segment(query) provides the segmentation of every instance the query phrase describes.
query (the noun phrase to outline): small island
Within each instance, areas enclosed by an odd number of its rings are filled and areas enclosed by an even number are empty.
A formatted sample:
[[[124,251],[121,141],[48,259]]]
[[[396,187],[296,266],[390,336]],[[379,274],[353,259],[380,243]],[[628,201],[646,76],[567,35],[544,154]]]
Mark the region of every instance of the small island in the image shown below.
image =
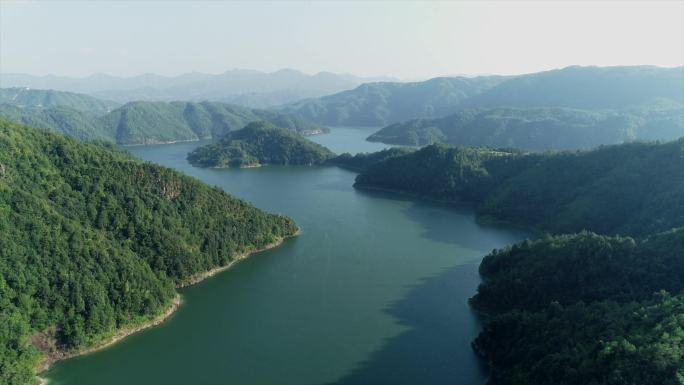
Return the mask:
[[[251,123],[239,130],[231,132],[215,143],[200,147],[189,153],[187,159],[191,164],[197,167],[212,167],[217,168],[236,167],[240,168],[257,167],[264,165],[313,165],[322,164],[335,156],[333,152],[323,146],[308,140],[301,135],[289,130],[277,127],[270,123],[261,121]]]

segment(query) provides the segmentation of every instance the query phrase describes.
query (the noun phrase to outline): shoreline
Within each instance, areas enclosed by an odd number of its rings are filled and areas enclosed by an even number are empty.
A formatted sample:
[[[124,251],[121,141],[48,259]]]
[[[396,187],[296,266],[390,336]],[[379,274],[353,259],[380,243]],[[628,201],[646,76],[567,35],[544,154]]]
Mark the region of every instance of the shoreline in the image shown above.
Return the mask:
[[[145,146],[162,145],[184,143],[196,142],[204,140],[209,140],[212,138],[198,138],[196,139],[183,139],[168,141],[155,141],[140,143],[115,143],[118,145],[125,148],[128,147],[136,147]]]
[[[159,325],[168,319],[179,307],[181,303],[181,295],[177,293],[171,303],[163,313],[144,323],[127,327],[116,331],[112,336],[93,346],[74,352],[55,351],[50,353],[42,352],[46,357],[40,362],[37,370],[38,374],[37,378],[40,384],[45,385],[48,381],[38,375],[46,371],[53,365],[58,362],[79,356],[90,354],[104,349],[113,345],[127,337],[145,330]]]
[[[388,193],[415,199],[436,203],[452,206],[459,208],[476,209],[473,202],[466,201],[444,200],[404,190],[379,187],[368,185],[360,185],[355,183],[351,186],[358,190],[364,190],[372,192],[377,192]]]
[[[360,191],[375,192],[394,194],[400,196],[448,206],[458,209],[466,209],[473,212],[475,221],[478,225],[493,226],[497,227],[501,226],[525,232],[532,236],[537,236],[544,233],[544,230],[532,226],[528,226],[494,217],[490,215],[482,215],[477,213],[477,208],[475,202],[466,201],[442,200],[425,195],[418,194],[403,190],[387,188],[377,187],[369,185],[357,185],[355,182],[352,187]]]
[[[201,273],[196,274],[188,279],[187,281],[176,285],[176,289],[182,289],[199,283],[206,279],[211,277],[230,268],[237,263],[238,263],[255,254],[272,249],[281,245],[286,240],[295,236],[299,235],[300,231],[298,229],[293,235],[284,237],[266,245],[261,248],[242,253],[237,255],[226,265],[216,267]]]
[[[206,140],[216,140],[220,138],[210,136],[210,137],[200,137],[192,139],[182,139],[166,141],[153,141],[138,143],[124,143],[112,142],[122,147],[137,147],[141,146],[164,145],[170,144],[185,143],[196,142]],[[299,133],[303,136],[314,136],[329,133],[330,130],[325,127],[315,129],[311,130],[294,131]]]
[[[36,369],[37,374],[36,376],[40,385],[47,385],[48,381],[39,375],[50,369],[57,362],[93,353],[107,348],[132,335],[161,324],[177,311],[183,301],[180,293],[176,293],[175,297],[169,306],[163,313],[149,321],[141,324],[127,327],[116,331],[112,336],[93,346],[78,351],[72,352],[57,351],[53,352],[46,352],[37,347],[40,352],[45,356]],[[188,281],[175,286],[176,289],[182,289],[199,283],[219,273],[229,269],[237,263],[242,261],[253,255],[263,251],[269,250],[279,246],[286,240],[299,235],[300,231],[298,228],[294,234],[280,238],[280,239],[268,244],[261,248],[242,253],[236,256],[226,265],[213,268],[209,270],[190,277]]]

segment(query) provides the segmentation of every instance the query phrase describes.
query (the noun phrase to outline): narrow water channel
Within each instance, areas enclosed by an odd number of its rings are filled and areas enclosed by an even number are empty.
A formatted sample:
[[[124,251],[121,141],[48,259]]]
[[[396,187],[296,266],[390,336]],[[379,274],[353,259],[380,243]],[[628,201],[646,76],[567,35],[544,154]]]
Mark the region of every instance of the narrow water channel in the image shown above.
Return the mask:
[[[292,216],[302,229],[301,235],[276,249],[261,253],[210,279],[182,291],[183,305],[165,324],[133,336],[103,351],[59,363],[44,375],[53,385],[125,385],[225,384],[246,385],[291,385],[437,384],[482,385],[487,375],[469,347],[480,326],[466,303],[478,285],[477,264],[486,252],[524,238],[526,234],[510,229],[477,225],[471,211],[387,194],[362,192],[352,189],[355,173],[334,167],[269,167],[239,170],[195,169],[185,161],[186,153],[201,143],[183,143],[129,148],[137,157],[182,171],[248,201],[262,209]],[[386,146],[363,141],[375,129],[335,128],[331,133],[312,138],[338,152],[374,151]]]

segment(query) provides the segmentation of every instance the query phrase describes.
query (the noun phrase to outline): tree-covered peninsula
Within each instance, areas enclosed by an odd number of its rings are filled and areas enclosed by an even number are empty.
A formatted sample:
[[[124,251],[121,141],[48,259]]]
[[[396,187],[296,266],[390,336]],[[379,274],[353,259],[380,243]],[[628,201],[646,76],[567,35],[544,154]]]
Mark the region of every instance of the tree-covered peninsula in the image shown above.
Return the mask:
[[[402,156],[390,158],[372,165],[357,177],[355,187],[390,190],[447,202],[462,202],[474,205],[480,220],[505,222],[545,232],[559,233],[576,232],[585,229],[605,234],[644,235],[684,225],[684,139],[665,143],[634,143],[601,147],[597,150],[538,154],[505,149],[463,148],[441,145],[432,145]]]
[[[107,145],[81,143],[65,136],[0,120],[0,286],[0,384],[31,384],[40,362],[70,355],[107,342],[118,332],[150,322],[168,310],[177,295],[173,287],[193,282],[210,270],[227,265],[248,253],[268,247],[296,233],[297,228],[290,218],[262,212],[245,202],[170,169],[135,160],[126,153]]]
[[[349,153],[345,153],[328,160],[325,164],[333,165],[355,171],[362,172],[372,165],[379,162],[387,159],[404,155],[414,151],[414,148],[399,147],[395,147],[372,153],[360,153],[353,155]]]
[[[298,134],[263,121],[251,123],[239,130],[229,133],[216,143],[210,144],[196,149],[189,153],[187,159],[192,165],[200,167],[255,167],[263,165],[314,165],[321,164],[335,156],[330,150],[316,143],[310,141]]]

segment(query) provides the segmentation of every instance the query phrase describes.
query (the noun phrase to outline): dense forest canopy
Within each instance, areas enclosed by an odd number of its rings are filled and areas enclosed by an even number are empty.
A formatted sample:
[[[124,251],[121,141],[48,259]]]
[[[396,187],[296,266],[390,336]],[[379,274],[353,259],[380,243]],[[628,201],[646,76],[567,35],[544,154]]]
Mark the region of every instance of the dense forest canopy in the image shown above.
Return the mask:
[[[442,145],[432,145],[415,152],[376,163],[357,176],[356,187],[393,190],[438,200],[453,202],[468,202],[474,204],[481,220],[500,221],[553,233],[574,232],[586,229],[606,234],[644,235],[677,227],[684,223],[684,139],[666,143],[635,143],[602,147],[594,151],[534,154],[511,150],[498,150],[483,148],[461,148]]]
[[[221,137],[230,131],[240,129],[250,122],[264,120],[285,128],[307,135],[315,134],[327,131],[327,129],[294,116],[274,110],[262,110],[214,102],[132,102],[106,111],[96,108],[98,103],[106,103],[86,95],[39,91],[43,93],[60,95],[66,102],[59,104],[36,104],[28,106],[8,97],[0,106],[0,115],[20,123],[64,133],[82,139],[94,139],[111,141],[121,144],[144,144],[194,140]],[[91,104],[80,103],[80,97]],[[95,105],[91,108],[81,107]]]
[[[251,167],[263,165],[312,165],[321,164],[335,155],[325,147],[311,141],[300,135],[289,130],[277,127],[267,122],[260,121],[251,123],[239,130],[228,133],[218,142],[194,149],[187,158],[191,164],[201,167]]]
[[[667,104],[655,105],[625,110],[584,110],[565,108],[537,108],[523,109],[517,108],[465,109],[446,117],[434,119],[418,119],[387,126],[370,136],[368,140],[391,144],[410,145],[425,145],[435,143],[444,143],[465,146],[511,147],[535,151],[577,149],[589,149],[604,144],[616,144],[637,140],[672,140],[684,136],[684,106]]]
[[[492,370],[489,384],[521,385],[526,384],[552,385],[565,384],[654,385],[673,385],[681,383],[684,364],[684,352],[681,348],[684,337],[684,302],[682,274],[684,267],[684,233],[681,228],[641,240],[584,233],[551,237],[532,242],[526,242],[494,252],[483,260],[480,270],[484,281],[472,301],[473,305],[486,316],[485,327],[472,346],[490,363]]]
[[[135,160],[126,153],[104,144],[85,144],[61,135],[0,120],[0,270],[0,384],[31,384],[40,355],[29,342],[30,336],[47,331],[58,347],[66,351],[78,350],[96,344],[121,328],[141,323],[163,312],[175,296],[174,286],[189,281],[196,275],[228,263],[240,254],[255,250],[294,234],[298,230],[290,218],[264,213],[245,202],[170,169]]]

